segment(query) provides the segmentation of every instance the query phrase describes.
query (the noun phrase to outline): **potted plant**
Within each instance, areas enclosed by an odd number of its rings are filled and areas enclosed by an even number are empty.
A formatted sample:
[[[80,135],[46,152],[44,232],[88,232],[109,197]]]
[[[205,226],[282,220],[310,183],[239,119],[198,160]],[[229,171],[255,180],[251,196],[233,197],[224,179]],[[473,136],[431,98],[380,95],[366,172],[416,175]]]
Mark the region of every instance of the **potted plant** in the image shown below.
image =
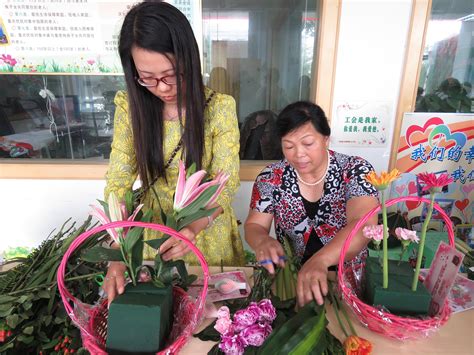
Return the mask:
[[[183,260],[163,260],[158,251],[163,242],[170,236],[151,240],[143,240],[143,227],[136,226],[129,228],[111,228],[106,230],[119,248],[115,249],[99,246],[87,250],[82,256],[85,261],[121,261],[125,263],[130,280],[123,294],[115,298],[109,307],[107,329],[107,349],[115,351],[138,352],[155,352],[163,348],[173,322],[173,286],[178,285],[185,288],[195,279],[188,275]],[[174,230],[180,230],[197,219],[211,215],[216,209],[208,207],[217,199],[228,179],[228,175],[220,173],[212,180],[201,183],[207,174],[202,170],[195,173],[195,166],[190,167],[186,175],[184,163],[180,161],[178,181],[175,193],[173,212],[164,218],[166,225]],[[139,205],[133,210],[133,194],[130,190],[125,196],[125,200],[120,202],[112,192],[107,203],[101,202],[103,210],[93,206],[93,213],[103,225],[118,221],[134,221],[151,222],[152,211],[142,212],[143,205]],[[145,243],[157,250],[154,267],[143,265],[143,249]]]
[[[452,181],[447,174],[436,175],[427,173],[422,173],[417,175],[419,182],[423,187],[423,191],[430,190],[430,203],[423,224],[419,239],[415,231],[397,227],[396,234],[402,244],[402,252],[406,249],[411,242],[419,243],[416,267],[414,271],[409,262],[404,261],[388,260],[387,240],[388,236],[387,219],[387,210],[384,192],[390,184],[401,175],[395,168],[391,173],[384,172],[379,176],[374,172],[369,173],[366,178],[380,193],[383,225],[364,227],[363,233],[367,238],[372,239],[376,247],[382,243],[383,258],[381,263],[379,258],[371,257],[367,258],[365,271],[366,283],[365,296],[368,303],[381,306],[396,314],[428,314],[431,298],[430,293],[419,280],[419,276],[423,254],[427,229],[433,211],[435,194]]]

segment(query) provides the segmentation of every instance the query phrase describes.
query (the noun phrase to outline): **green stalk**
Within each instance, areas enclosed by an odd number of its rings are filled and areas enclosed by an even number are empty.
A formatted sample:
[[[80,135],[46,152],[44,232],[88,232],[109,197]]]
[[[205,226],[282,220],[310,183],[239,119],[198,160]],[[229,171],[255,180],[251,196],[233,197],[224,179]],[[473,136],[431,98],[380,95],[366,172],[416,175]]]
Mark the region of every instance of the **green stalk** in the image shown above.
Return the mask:
[[[417,289],[418,280],[423,256],[427,228],[431,218],[433,210],[435,195],[432,191],[431,193],[430,198],[430,203],[425,220],[423,224],[421,234],[418,252],[416,267],[414,276],[412,284],[412,291],[416,291]]]
[[[339,305],[339,301],[336,299],[336,303],[337,302],[342,313],[351,330],[352,334],[352,335],[357,336],[359,336],[358,335],[354,327],[353,326],[351,321],[344,307]]]
[[[388,224],[387,219],[387,212],[385,202],[385,196],[384,191],[381,191],[381,203],[382,207],[383,227],[383,288],[388,288],[388,237],[387,228]]]
[[[332,290],[330,290],[329,293],[333,306],[334,312],[336,316],[338,322],[341,328],[341,329],[346,337],[349,337],[349,335],[346,330],[343,324],[339,314],[339,307],[337,303],[336,302],[335,297]],[[331,285],[330,287],[332,287]]]
[[[124,243],[123,242],[123,238],[120,238],[120,249],[124,263],[125,263],[130,275],[133,285],[136,286],[135,274],[132,269],[131,255],[130,258],[129,256],[128,258],[123,247]]]
[[[54,281],[54,282],[43,284],[33,287],[26,288],[19,290],[7,293],[6,294],[10,296],[12,295],[19,294],[29,291],[33,291],[37,289],[40,289],[48,287],[55,285],[58,281]],[[92,278],[96,276],[101,275],[104,273],[102,272],[97,272],[92,274],[77,276],[65,279],[65,282],[89,278]]]

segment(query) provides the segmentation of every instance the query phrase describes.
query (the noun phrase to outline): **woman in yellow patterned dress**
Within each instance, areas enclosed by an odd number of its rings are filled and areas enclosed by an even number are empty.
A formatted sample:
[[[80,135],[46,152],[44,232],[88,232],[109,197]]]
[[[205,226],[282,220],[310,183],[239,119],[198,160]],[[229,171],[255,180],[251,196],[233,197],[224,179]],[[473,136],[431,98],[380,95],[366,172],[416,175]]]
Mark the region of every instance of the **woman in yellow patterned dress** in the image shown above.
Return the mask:
[[[172,212],[173,196],[177,180],[179,159],[185,160],[187,167],[196,162],[198,169],[205,169],[212,177],[221,171],[231,174],[226,186],[216,202],[217,209],[210,218],[204,217],[183,228],[180,232],[196,244],[211,265],[241,265],[244,261],[242,244],[231,202],[239,185],[239,133],[234,99],[227,95],[216,93],[203,86],[198,48],[190,25],[185,16],[174,7],[166,3],[143,2],[133,7],[126,16],[120,33],[119,50],[127,86],[127,93],[118,92],[115,98],[116,108],[113,140],[105,192],[106,198],[112,190],[121,198],[132,186],[139,175],[146,192],[144,198],[145,209],[155,210],[153,222],[161,223],[161,208],[166,215]],[[122,294],[124,265],[118,262],[110,264],[104,286],[111,303],[117,292]],[[186,245],[170,237],[160,249],[163,259],[182,258],[191,263],[197,262],[194,255],[189,254]],[[153,259],[153,249],[146,249],[145,258]],[[149,230],[144,236],[148,239],[156,237]]]

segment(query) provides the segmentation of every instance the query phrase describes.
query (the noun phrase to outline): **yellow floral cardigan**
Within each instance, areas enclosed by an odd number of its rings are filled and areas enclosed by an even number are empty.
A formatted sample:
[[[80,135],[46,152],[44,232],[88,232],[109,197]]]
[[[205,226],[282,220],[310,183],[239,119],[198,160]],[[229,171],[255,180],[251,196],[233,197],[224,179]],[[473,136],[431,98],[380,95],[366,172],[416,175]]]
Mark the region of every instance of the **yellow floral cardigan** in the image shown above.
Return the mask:
[[[218,202],[224,211],[213,223],[210,227],[202,231],[197,237],[196,245],[203,253],[209,265],[242,265],[244,261],[244,253],[235,215],[231,205],[232,200],[240,184],[239,179],[239,133],[234,99],[227,95],[216,93],[206,109],[205,114],[205,146],[203,160],[203,167],[212,177],[221,170],[231,175],[226,186],[219,198]],[[128,104],[126,92],[119,91],[115,98],[116,109],[114,121],[114,134],[109,166],[106,176],[105,197],[112,191],[116,192],[119,198],[123,197],[126,192],[131,189],[138,175],[136,160],[133,144],[132,129],[128,114]],[[178,175],[178,161],[182,154],[180,150],[166,172],[167,181],[160,177],[153,186],[159,198],[159,204],[151,189],[144,198],[145,210],[152,208],[155,212],[152,220],[157,223],[162,223],[159,209],[160,205],[166,214],[172,213],[173,197]],[[164,121],[164,161],[168,161],[171,154],[179,142],[181,131],[179,121]],[[144,253],[145,259],[153,259],[156,251],[146,246]],[[191,253],[184,257],[185,261],[191,264],[197,264],[197,258]],[[157,237],[153,231],[147,230],[145,234],[145,239],[152,239]],[[206,88],[206,97],[210,96],[211,91]]]

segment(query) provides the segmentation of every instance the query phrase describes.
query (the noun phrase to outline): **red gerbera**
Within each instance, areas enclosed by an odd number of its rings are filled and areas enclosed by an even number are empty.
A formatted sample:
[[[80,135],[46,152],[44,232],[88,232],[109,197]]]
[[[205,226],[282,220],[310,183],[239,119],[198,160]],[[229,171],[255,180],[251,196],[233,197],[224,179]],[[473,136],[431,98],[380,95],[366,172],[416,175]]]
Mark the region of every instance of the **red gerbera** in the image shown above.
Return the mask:
[[[424,173],[416,174],[420,184],[424,185],[421,190],[424,191],[428,190],[431,192],[441,192],[442,187],[443,187],[454,181],[449,175],[445,173],[438,175],[431,173]]]

